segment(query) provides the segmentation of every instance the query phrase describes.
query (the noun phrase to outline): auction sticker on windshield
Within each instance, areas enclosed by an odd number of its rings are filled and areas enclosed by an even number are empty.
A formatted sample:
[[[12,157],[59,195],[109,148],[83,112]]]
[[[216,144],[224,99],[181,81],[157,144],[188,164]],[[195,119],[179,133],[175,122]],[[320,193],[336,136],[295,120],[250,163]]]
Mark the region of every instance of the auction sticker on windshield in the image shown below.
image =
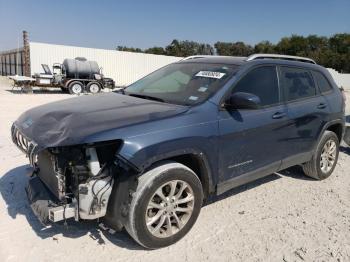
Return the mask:
[[[221,79],[225,74],[225,73],[210,71],[200,71],[194,76],[201,77],[205,77],[210,78]]]

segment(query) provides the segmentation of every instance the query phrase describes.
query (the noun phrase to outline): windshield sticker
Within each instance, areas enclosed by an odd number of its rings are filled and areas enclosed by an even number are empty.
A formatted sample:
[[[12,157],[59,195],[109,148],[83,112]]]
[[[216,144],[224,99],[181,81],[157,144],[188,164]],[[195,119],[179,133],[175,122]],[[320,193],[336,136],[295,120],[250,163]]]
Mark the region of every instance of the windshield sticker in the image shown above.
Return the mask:
[[[189,99],[189,100],[193,100],[194,101],[198,100],[198,97],[194,96],[190,96]]]
[[[200,77],[213,78],[217,79],[221,79],[225,74],[225,73],[218,72],[208,71],[202,71],[198,72],[195,76]]]
[[[205,87],[200,87],[198,90],[198,92],[207,92],[205,91],[209,88]]]

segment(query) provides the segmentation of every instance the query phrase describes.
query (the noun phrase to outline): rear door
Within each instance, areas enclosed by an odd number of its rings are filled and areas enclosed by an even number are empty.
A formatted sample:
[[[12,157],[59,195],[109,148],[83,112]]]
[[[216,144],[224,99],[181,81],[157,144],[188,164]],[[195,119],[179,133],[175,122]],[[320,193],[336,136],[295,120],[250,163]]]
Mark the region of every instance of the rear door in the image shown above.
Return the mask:
[[[259,97],[262,103],[262,108],[258,109],[222,109],[219,113],[219,129],[220,133],[219,144],[219,182],[234,182],[233,186],[252,180],[258,176],[261,176],[275,172],[279,167],[281,163],[283,148],[281,141],[286,137],[286,124],[287,118],[286,107],[281,101],[281,97],[278,84],[277,69],[275,66],[260,66],[249,71],[233,88],[231,93],[240,92],[244,92],[253,94]]]
[[[319,93],[310,70],[303,68],[284,66],[279,67],[279,76],[284,99],[287,108],[289,123],[289,130],[288,135],[285,139],[285,143],[288,144],[288,149],[283,154],[284,161],[282,167],[286,167],[308,161],[315,145],[318,139],[318,135],[322,129],[329,110],[326,99]]]

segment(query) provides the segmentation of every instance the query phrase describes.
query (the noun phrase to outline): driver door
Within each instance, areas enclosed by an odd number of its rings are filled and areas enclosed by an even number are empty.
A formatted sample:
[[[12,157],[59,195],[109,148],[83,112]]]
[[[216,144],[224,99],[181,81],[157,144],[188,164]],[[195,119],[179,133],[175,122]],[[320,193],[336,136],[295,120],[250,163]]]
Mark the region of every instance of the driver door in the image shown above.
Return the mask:
[[[219,112],[219,151],[219,178],[218,193],[223,192],[231,188],[277,171],[281,164],[282,156],[286,146],[284,139],[287,135],[286,133],[288,129],[286,125],[288,121],[286,107],[281,101],[281,97],[278,83],[277,70],[276,66],[261,66],[253,69],[243,76],[233,88],[231,93],[240,92],[250,93],[259,97],[261,101],[261,108],[257,109],[231,109],[225,108]]]

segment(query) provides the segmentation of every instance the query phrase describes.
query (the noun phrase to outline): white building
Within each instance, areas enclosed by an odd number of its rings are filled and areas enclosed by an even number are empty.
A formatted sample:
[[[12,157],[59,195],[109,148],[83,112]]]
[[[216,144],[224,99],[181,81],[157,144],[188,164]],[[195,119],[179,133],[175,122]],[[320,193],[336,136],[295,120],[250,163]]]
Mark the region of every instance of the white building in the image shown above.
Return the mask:
[[[344,74],[340,73],[337,71],[331,68],[327,68],[335,81],[339,87],[342,87],[350,91],[350,74]]]
[[[129,84],[157,69],[171,63],[181,60],[181,57],[148,54],[119,51],[79,47],[30,42],[29,44],[30,52],[30,64],[31,74],[43,72],[41,64],[46,64],[51,67],[54,63],[62,63],[65,58],[69,58],[84,57],[88,60],[96,61],[102,69],[103,74],[114,79],[117,86],[124,86]],[[22,75],[24,62],[23,53],[23,48],[2,52],[0,52],[0,75]]]

